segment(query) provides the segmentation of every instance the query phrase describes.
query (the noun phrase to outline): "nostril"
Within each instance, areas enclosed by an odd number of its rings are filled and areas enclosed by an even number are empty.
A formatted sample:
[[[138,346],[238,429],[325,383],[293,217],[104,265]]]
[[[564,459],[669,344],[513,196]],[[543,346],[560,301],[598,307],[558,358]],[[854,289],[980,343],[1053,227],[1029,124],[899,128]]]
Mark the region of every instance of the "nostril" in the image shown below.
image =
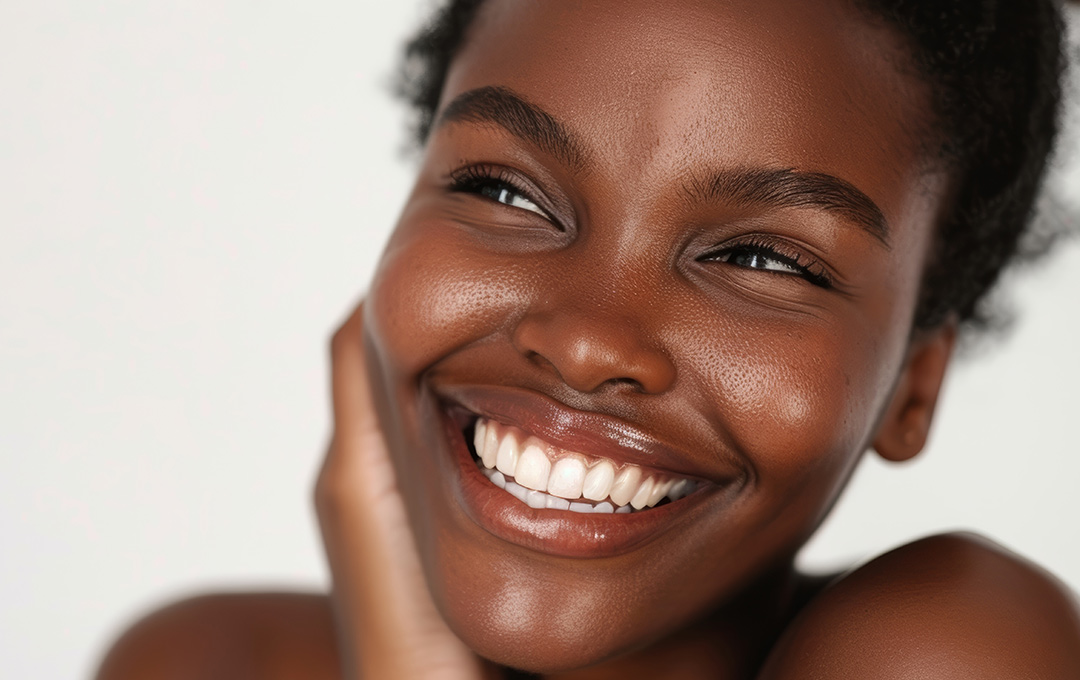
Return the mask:
[[[569,310],[556,314],[542,314],[528,315],[520,321],[513,335],[513,344],[521,354],[534,365],[557,375],[564,384],[578,391],[587,393],[602,389],[616,389],[646,393],[663,393],[673,384],[675,372],[671,359],[655,344],[655,340],[639,325],[595,315],[590,316]]]
[[[525,352],[526,359],[537,366],[554,372],[559,375],[558,369],[554,363],[538,352],[532,350]]]
[[[624,378],[617,378],[609,379],[605,384],[618,388],[631,389],[638,392],[643,392],[645,387],[636,379],[622,377]]]

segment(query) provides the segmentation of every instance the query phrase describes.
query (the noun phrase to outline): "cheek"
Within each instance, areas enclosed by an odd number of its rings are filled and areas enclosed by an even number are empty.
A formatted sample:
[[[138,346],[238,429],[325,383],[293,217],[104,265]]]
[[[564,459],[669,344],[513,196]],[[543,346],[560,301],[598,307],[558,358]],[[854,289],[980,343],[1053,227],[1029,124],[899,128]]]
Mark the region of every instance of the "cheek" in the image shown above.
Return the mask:
[[[470,248],[466,239],[454,238],[453,228],[436,224],[409,224],[407,212],[381,260],[368,298],[370,330],[383,363],[396,377],[417,376],[426,368],[454,351],[498,332],[513,315],[512,311],[526,304],[528,285],[515,269],[499,268],[487,261],[479,249]]]
[[[873,359],[876,350],[821,324],[810,324],[801,329],[752,327],[738,328],[734,322],[728,331],[739,342],[717,342],[702,372],[720,403],[713,405],[714,413],[734,445],[752,466],[758,491],[780,494],[793,499],[808,494],[830,495],[865,446],[875,419],[878,398],[875,391],[889,362]]]

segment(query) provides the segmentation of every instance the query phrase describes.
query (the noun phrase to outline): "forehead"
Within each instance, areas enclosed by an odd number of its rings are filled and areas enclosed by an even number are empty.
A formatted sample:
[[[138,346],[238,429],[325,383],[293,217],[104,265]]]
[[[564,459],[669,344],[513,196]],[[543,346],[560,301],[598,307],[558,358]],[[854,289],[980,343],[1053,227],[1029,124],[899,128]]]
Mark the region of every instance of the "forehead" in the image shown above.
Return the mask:
[[[913,186],[923,167],[915,134],[925,116],[923,84],[904,74],[905,54],[893,34],[852,9],[847,2],[784,0],[623,0],[615,1],[547,0],[540,2],[488,0],[449,72],[443,103],[470,89],[492,85],[508,87],[550,113],[582,139],[596,170],[633,164],[641,181],[655,186],[676,169],[705,164],[711,168],[771,166],[829,173],[850,182],[870,196],[892,223],[910,205],[903,188]]]

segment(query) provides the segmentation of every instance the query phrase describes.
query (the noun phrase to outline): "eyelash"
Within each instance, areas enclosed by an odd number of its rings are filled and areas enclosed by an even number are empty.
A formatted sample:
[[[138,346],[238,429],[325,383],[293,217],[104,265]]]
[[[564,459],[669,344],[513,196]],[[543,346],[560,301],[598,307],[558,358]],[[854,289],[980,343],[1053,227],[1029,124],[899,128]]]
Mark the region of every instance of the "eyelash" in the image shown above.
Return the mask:
[[[797,276],[816,286],[826,289],[834,287],[826,269],[814,259],[809,261],[801,254],[782,242],[759,235],[720,248],[704,255],[698,260],[729,262],[735,256],[748,256],[771,261],[796,271],[786,272],[743,264],[738,266],[789,276]],[[519,186],[519,181],[511,172],[496,166],[481,164],[467,166],[451,173],[450,192],[473,194],[507,206],[540,214],[554,223],[558,224],[526,190]],[[536,207],[536,211],[502,202],[484,191],[495,190],[507,191],[528,201]]]
[[[519,185],[520,181],[513,174],[502,168],[488,165],[472,165],[452,172],[450,176],[451,180],[449,188],[451,192],[475,194],[497,203],[519,209],[537,213],[559,226],[549,213],[541,207],[540,201],[533,198],[531,194]],[[524,199],[536,207],[537,211],[503,202],[484,192],[488,189],[507,191]]]
[[[730,262],[736,256],[748,256],[752,258],[762,258],[796,271],[787,272],[731,262],[737,266],[782,275],[799,277],[818,287],[831,290],[833,282],[824,266],[815,260],[807,258],[784,243],[762,236],[754,236],[712,251],[701,257],[698,261],[711,261]]]

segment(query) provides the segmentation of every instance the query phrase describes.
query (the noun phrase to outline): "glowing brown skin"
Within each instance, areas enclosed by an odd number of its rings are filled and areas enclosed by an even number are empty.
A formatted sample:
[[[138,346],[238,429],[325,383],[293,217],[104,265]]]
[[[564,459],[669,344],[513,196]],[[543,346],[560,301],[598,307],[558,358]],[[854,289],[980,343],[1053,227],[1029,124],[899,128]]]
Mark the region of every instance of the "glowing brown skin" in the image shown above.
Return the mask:
[[[442,103],[485,85],[508,88],[557,119],[580,142],[581,163],[568,163],[497,126],[459,121],[437,126],[425,150],[419,176],[372,285],[365,318],[381,413],[428,582],[440,611],[467,645],[497,662],[543,671],[582,667],[649,643],[711,612],[719,623],[737,615],[759,646],[783,617],[784,598],[763,599],[751,616],[728,602],[767,574],[776,593],[783,593],[792,556],[828,511],[859,457],[880,432],[911,416],[903,407],[883,415],[907,370],[914,304],[944,185],[919,154],[915,135],[926,118],[921,87],[896,69],[904,57],[890,37],[838,3],[685,2],[492,2],[482,13],[449,73]],[[500,541],[465,516],[447,487],[441,461],[451,455],[443,428],[433,417],[434,395],[458,385],[512,386],[544,394],[571,408],[615,416],[653,434],[715,480],[735,478],[739,493],[714,493],[708,511],[622,556],[572,561],[541,555]],[[819,208],[754,208],[690,199],[681,188],[689,176],[746,167],[828,173],[853,184],[878,205],[891,227],[887,247],[850,221]],[[750,234],[771,234],[827,267],[837,286],[827,291],[799,277],[700,259],[719,246]],[[498,166],[526,182],[566,231],[535,213],[450,189],[450,173],[476,162]],[[914,441],[897,455],[917,452],[930,417],[919,411]],[[944,366],[941,358],[931,372],[930,407]]]
[[[580,144],[573,163],[492,125],[456,121],[436,127],[416,183],[365,304],[337,331],[332,348],[335,432],[315,495],[335,588],[331,598],[273,594],[200,598],[156,613],[127,632],[101,664],[100,680],[164,677],[461,678],[497,677],[501,670],[476,656],[565,678],[939,678],[1080,676],[1080,617],[1071,596],[1052,577],[999,547],[972,536],[946,535],[915,542],[875,559],[827,587],[794,573],[791,557],[826,513],[864,450],[899,461],[920,452],[954,340],[951,326],[911,337],[914,301],[946,183],[918,153],[926,124],[923,87],[902,74],[905,56],[888,32],[848,12],[846,3],[668,1],[573,2],[489,0],[451,70],[442,103],[482,86],[506,87],[556,118]],[[611,558],[562,558],[497,538],[464,513],[454,486],[453,442],[436,399],[464,386],[492,392],[511,387],[637,429],[664,445],[656,466],[689,469],[713,483],[673,516],[670,529]],[[680,186],[691,174],[754,167],[830,173],[856,186],[878,206],[890,225],[889,247],[834,213],[811,207],[777,209],[689,199]],[[837,285],[828,291],[799,277],[702,258],[752,233],[780,241],[828,269]],[[551,218],[448,188],[450,172],[471,163],[494,164],[528,186]]]

